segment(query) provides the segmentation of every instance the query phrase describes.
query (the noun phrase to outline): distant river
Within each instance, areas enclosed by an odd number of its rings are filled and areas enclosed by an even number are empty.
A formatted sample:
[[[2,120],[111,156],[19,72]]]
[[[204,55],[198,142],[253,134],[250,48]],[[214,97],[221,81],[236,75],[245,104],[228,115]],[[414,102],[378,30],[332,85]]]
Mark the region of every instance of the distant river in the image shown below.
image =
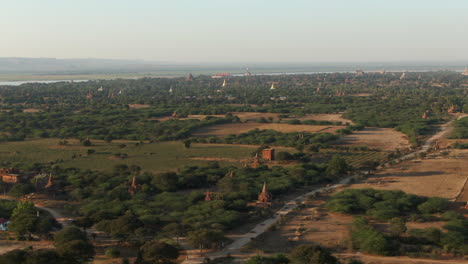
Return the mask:
[[[85,82],[89,80],[27,80],[25,81],[0,81],[0,86],[5,85],[13,86],[17,86],[28,83],[45,83],[43,84],[62,82]]]

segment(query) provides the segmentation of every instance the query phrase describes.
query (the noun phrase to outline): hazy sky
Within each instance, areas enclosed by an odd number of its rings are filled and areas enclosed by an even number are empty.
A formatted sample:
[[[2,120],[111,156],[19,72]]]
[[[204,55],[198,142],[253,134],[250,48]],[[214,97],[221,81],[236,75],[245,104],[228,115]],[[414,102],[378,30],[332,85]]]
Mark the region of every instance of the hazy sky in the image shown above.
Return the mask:
[[[258,0],[0,0],[0,57],[112,58],[119,59],[139,59],[178,62],[311,62],[334,61],[389,61],[468,60],[468,0]]]

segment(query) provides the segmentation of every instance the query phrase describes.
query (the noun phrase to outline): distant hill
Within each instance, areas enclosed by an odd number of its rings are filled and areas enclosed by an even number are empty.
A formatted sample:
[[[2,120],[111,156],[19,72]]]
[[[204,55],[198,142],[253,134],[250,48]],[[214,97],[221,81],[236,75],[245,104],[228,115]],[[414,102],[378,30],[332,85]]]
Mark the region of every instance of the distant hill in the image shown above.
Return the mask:
[[[141,60],[121,60],[99,59],[66,59],[44,58],[0,58],[0,74],[85,74],[96,74],[149,72],[182,70],[185,68],[196,68],[196,66],[187,66],[163,63],[149,62]]]

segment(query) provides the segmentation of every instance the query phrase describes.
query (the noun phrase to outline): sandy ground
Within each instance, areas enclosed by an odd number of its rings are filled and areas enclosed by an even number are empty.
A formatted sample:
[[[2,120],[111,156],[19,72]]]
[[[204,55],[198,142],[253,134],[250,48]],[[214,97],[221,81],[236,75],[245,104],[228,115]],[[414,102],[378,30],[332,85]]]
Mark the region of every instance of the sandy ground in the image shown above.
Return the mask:
[[[351,124],[354,123],[350,120],[343,118],[341,113],[336,114],[308,114],[304,116],[298,117],[293,117],[293,116],[286,118],[282,118],[282,120],[298,119],[301,120],[310,120],[325,121],[336,122],[340,121],[344,124],[349,123]],[[242,122],[251,121],[255,121],[258,119],[263,117],[267,119],[269,118],[273,118],[273,121],[278,121],[280,118],[277,116],[281,113],[272,113],[250,112],[232,112],[232,115],[239,117]],[[204,119],[208,116],[220,117],[224,117],[226,115],[188,115],[188,118],[180,118],[181,120],[190,119]],[[172,117],[168,116],[167,117],[151,118],[154,120],[165,121],[170,119]]]
[[[411,146],[407,138],[404,134],[393,129],[387,128],[366,128],[360,131],[356,131],[349,135],[344,136],[335,142],[335,144],[342,145],[352,145],[361,146],[365,145],[371,148],[380,149],[386,151],[393,151],[398,148],[399,149],[403,149]]]
[[[345,128],[342,126],[322,126],[300,125],[293,125],[278,123],[237,123],[233,124],[224,124],[216,125],[205,127],[199,129],[192,134],[195,136],[216,136],[223,137],[232,134],[236,134],[245,133],[252,130],[257,129],[263,130],[270,129],[286,133],[293,132],[308,132],[312,133],[321,132],[327,132],[332,133],[339,129]]]
[[[349,123],[352,124],[354,123],[351,120],[343,118],[341,113],[337,113],[339,114],[309,114],[302,117],[297,118],[297,119],[302,120],[313,120],[322,121],[339,122],[337,121],[343,122],[343,124]]]
[[[368,178],[367,183],[354,184],[351,188],[371,188],[389,190],[400,190],[418,195],[427,196],[436,196],[455,200],[459,194],[468,177],[468,172],[466,169],[468,162],[468,151],[456,151],[449,155],[403,162],[390,168],[385,169]]]
[[[41,111],[40,109],[30,108],[28,109],[23,109],[23,112],[26,113],[34,113],[41,112]]]
[[[324,246],[329,247],[335,247],[343,244],[349,234],[348,230],[353,218],[352,216],[333,213],[329,213],[323,208],[324,200],[306,201],[307,207],[297,212],[292,213],[288,216],[288,220],[276,230],[272,231],[268,231],[251,243],[250,246],[265,253],[288,252],[294,247],[301,244],[314,243],[319,243]]]
[[[0,243],[0,254],[3,254],[10,251],[18,249],[22,249],[29,246],[32,246],[34,250],[40,249],[53,248],[53,245],[51,241],[47,241],[41,242],[42,241],[37,242],[27,241],[15,241],[1,240]],[[11,236],[14,237],[14,235]]]

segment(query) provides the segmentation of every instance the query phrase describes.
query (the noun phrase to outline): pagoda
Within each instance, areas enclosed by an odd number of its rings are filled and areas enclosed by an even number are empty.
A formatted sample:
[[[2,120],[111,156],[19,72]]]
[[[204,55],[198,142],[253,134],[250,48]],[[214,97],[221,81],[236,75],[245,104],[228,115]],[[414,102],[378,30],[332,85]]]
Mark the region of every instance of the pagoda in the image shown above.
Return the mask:
[[[46,189],[50,189],[52,188],[54,184],[53,182],[53,178],[52,174],[49,174],[48,181],[46,185],[45,186]]]
[[[272,83],[271,88],[270,86],[270,90],[275,90],[276,88],[275,87],[275,83]]]
[[[462,74],[466,76],[468,76],[468,67],[465,67],[464,72]]]
[[[253,161],[251,165],[252,168],[258,168],[261,164],[260,159],[258,155],[258,153],[256,153],[255,157],[254,155]]]
[[[204,193],[205,195],[204,201],[221,200],[223,199],[223,197],[222,193],[218,192],[214,192],[208,191]]]
[[[407,72],[403,72],[401,76],[400,75],[400,80],[403,80],[407,78]]]
[[[456,106],[452,105],[451,106],[448,110],[447,112],[450,113],[454,113],[455,111],[455,107]]]
[[[258,203],[270,203],[271,205],[271,197],[267,190],[267,187],[265,182],[262,189],[262,191],[258,196]]]
[[[226,79],[224,79],[222,86],[223,87],[225,87],[227,84]]]
[[[186,76],[186,81],[193,81],[194,77],[193,77],[192,73],[189,73],[187,77]]]
[[[128,190],[130,194],[131,195],[133,196],[134,195],[138,192],[139,188],[139,187],[136,181],[136,175],[134,175],[132,179],[132,181],[131,185]]]
[[[215,193],[211,192],[205,192],[205,196],[204,200],[207,201],[212,201],[214,199],[213,194]]]
[[[260,207],[267,208],[271,206],[272,204],[272,198],[270,194],[268,193],[266,183],[264,183],[261,193],[258,196],[258,197],[257,201],[250,203],[247,204],[247,206]]]

